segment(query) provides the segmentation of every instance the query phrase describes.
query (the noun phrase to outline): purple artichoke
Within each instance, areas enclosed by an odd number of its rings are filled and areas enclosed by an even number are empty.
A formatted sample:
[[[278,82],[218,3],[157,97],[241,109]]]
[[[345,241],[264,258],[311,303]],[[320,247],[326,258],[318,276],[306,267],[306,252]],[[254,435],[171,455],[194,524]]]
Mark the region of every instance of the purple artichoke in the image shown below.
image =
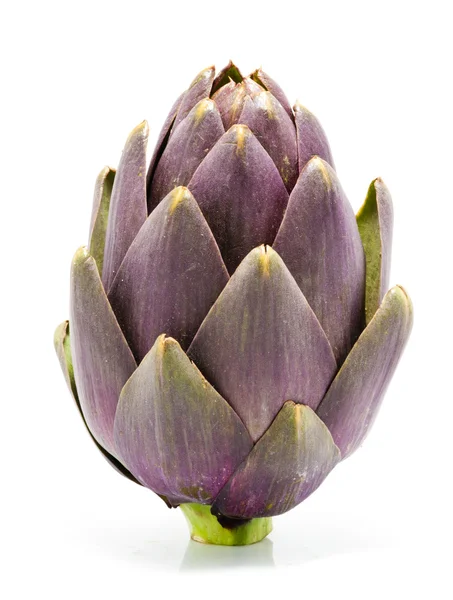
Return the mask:
[[[128,137],[117,172],[105,167],[96,183],[88,247],[79,248],[72,263],[70,321],[58,326],[54,340],[62,368],[90,435],[106,458],[122,474],[157,493],[171,508],[180,505],[189,521],[194,539],[221,544],[244,544],[260,540],[271,530],[271,517],[286,512],[307,498],[340,460],[354,452],[369,431],[412,327],[412,305],[402,286],[388,290],[393,216],[390,194],[380,178],[373,181],[357,218],[340,186],[325,133],[314,115],[297,103],[293,112],[281,88],[260,69],[244,78],[232,62],[215,77],[214,67],[202,71],[176,102],[166,120],[146,174],[147,123],[141,123]]]

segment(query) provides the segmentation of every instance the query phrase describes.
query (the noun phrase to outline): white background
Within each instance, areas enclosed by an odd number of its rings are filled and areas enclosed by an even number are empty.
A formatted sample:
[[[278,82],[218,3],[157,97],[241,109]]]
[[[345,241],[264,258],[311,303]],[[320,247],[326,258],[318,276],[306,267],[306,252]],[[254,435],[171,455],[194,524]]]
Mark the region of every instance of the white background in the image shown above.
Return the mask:
[[[3,553],[0,586],[2,598],[83,599],[225,597],[273,597],[290,589],[295,598],[451,598],[452,499],[452,292],[452,54],[450,2],[261,1],[171,2],[4,2],[0,10],[1,296],[1,503],[0,548]],[[69,265],[75,248],[86,242],[95,177],[104,164],[117,165],[128,131],[147,117],[153,142],[173,100],[199,70],[213,63],[220,68],[231,58],[247,73],[260,65],[282,85],[291,101],[298,98],[317,115],[328,133],[340,179],[355,209],[359,208],[371,179],[381,175],[393,194],[396,218],[392,284],[402,283],[413,297],[416,327],[375,426],[360,452],[337,467],[313,497],[289,513],[274,520],[274,531],[265,542],[248,548],[215,548],[190,543],[181,512],[168,510],[152,493],[131,483],[111,470],[89,439],[66,388],[52,347],[53,328],[68,316]]]

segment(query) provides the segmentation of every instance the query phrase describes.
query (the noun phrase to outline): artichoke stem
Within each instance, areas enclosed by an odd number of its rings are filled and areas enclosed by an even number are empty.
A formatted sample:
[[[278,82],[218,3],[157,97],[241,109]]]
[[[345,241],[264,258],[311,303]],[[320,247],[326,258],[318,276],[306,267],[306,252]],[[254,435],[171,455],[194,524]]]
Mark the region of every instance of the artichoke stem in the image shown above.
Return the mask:
[[[233,528],[228,528],[224,527],[218,522],[217,517],[211,514],[211,506],[192,503],[187,503],[179,505],[189,525],[191,538],[195,541],[207,544],[222,545],[245,545],[257,543],[266,537],[272,530],[272,518],[259,518],[250,520],[240,524]]]

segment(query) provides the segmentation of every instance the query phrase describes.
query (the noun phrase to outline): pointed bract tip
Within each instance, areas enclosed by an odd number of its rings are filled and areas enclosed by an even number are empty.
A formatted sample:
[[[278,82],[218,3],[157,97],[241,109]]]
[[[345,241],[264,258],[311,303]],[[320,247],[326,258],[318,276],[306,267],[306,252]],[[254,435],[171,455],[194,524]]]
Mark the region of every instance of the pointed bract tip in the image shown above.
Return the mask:
[[[270,276],[271,272],[272,265],[273,265],[280,260],[279,254],[273,250],[271,246],[264,244],[252,250],[250,254],[254,256],[257,261],[259,268],[259,272],[267,277]]]
[[[116,171],[117,170],[107,165],[105,165],[101,170],[98,175],[97,177],[97,181],[103,182],[109,174],[110,173],[115,173]]]
[[[242,82],[238,85],[242,86],[243,93],[250,97],[252,99],[262,93],[270,93],[260,84],[254,80],[249,77],[245,77]]]
[[[305,172],[315,172],[319,174],[322,178],[327,188],[329,189],[332,187],[332,183],[335,176],[334,172],[329,164],[324,160],[317,155],[312,156],[303,169],[301,173]]]
[[[409,310],[413,309],[412,301],[408,293],[405,288],[401,284],[397,284],[387,292],[387,295],[392,295],[397,297],[400,302],[402,302],[408,306]]]
[[[154,343],[149,352],[152,352],[153,349],[155,349],[157,353],[162,354],[165,352],[166,348],[166,344],[167,338],[165,332],[157,337]]]
[[[212,78],[215,72],[215,67],[216,66],[212,65],[199,72],[192,82],[189,88],[190,89],[191,88],[204,79],[207,79]]]
[[[380,187],[387,191],[389,191],[388,190],[387,186],[384,181],[381,177],[378,177],[374,179],[373,183],[375,187],[376,188]]]
[[[170,193],[172,199],[170,205],[169,210],[169,214],[173,215],[178,206],[185,202],[193,200],[193,196],[188,188],[184,186],[179,186],[174,188]]]
[[[310,115],[314,114],[305,106],[301,103],[301,101],[297,99],[294,105],[293,106],[293,111],[296,112],[304,112]]]
[[[261,254],[265,254],[272,253],[272,251],[275,255],[276,253],[272,248],[272,247],[267,244],[261,244],[261,245],[257,247],[253,250],[252,251],[258,252]]]
[[[403,286],[399,284],[398,284],[394,287],[397,288],[404,294],[407,299],[409,299],[408,293],[407,292]]]
[[[381,309],[384,308],[391,313],[396,314],[404,314],[408,320],[409,326],[409,330],[412,326],[413,316],[413,304],[405,288],[400,285],[396,285],[388,290],[381,303]],[[377,310],[370,322],[371,323],[376,319],[381,318],[382,310]]]
[[[88,250],[87,246],[81,246],[75,253],[73,258],[72,263],[74,267],[77,267],[81,265],[86,262],[90,257],[91,259],[91,255]]]
[[[227,133],[230,135],[228,136],[234,144],[235,142],[237,146],[238,154],[244,150],[246,140],[252,133],[248,126],[240,124],[236,124],[231,126]]]
[[[328,163],[318,155],[313,155],[310,159],[307,164],[309,164],[313,166],[318,169],[328,169],[329,167]]]
[[[260,109],[266,112],[269,118],[275,117],[275,106],[273,102],[273,98],[272,94],[268,91],[264,90],[255,96],[253,100],[256,106]]]
[[[261,65],[260,67],[259,67],[253,71],[252,71],[248,77],[257,82],[258,83],[257,79],[259,80],[261,75],[263,74],[263,70]]]
[[[194,116],[197,123],[201,121],[208,113],[213,111],[216,107],[215,102],[209,98],[204,98],[198,102],[198,103],[194,108]]]
[[[154,347],[161,361],[170,353],[181,350],[180,345],[174,338],[168,337],[165,333],[160,335],[159,335],[149,353]]]
[[[243,76],[240,70],[232,60],[231,58],[227,65],[220,70],[217,75],[213,83],[212,91],[214,94],[217,90],[226,85],[230,82],[238,83],[243,80]]]
[[[235,62],[230,58],[226,66],[219,71],[219,75],[222,72],[228,72],[232,70],[237,71],[239,74],[240,72],[240,71]]]
[[[55,330],[54,335],[53,342],[54,340],[54,346],[56,350],[64,340],[66,338],[68,331],[69,323],[68,319],[57,326]]]
[[[142,135],[143,137],[147,138],[149,134],[149,130],[148,121],[144,120],[141,122],[135,127],[134,128],[129,135],[129,139],[138,135]]]
[[[378,186],[382,186],[386,187],[384,182],[381,177],[375,177],[371,182],[369,186],[368,192],[369,194],[370,190],[376,190],[377,185]]]
[[[228,133],[230,132],[237,136],[241,135],[239,136],[248,135],[252,133],[250,129],[247,125],[241,124],[233,124],[228,131]]]

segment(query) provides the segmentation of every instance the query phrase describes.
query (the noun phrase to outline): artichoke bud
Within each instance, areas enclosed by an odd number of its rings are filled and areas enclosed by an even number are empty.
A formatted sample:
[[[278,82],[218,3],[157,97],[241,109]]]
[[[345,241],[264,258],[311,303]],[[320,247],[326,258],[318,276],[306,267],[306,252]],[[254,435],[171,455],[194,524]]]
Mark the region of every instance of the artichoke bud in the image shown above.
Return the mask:
[[[271,532],[271,518],[292,509],[312,494],[340,461],[354,452],[367,436],[408,339],[414,318],[411,300],[401,285],[389,289],[393,212],[391,195],[381,179],[374,180],[356,218],[339,180],[325,132],[317,118],[299,102],[292,108],[281,87],[260,68],[247,77],[231,61],[216,77],[214,66],[201,71],[175,102],[166,119],[148,167],[146,161],[148,126],[144,120],[128,137],[117,170],[105,166],[96,182],[88,244],[77,251],[71,268],[70,319],[57,328],[54,342],[63,373],[88,432],[107,461],[124,476],[156,493],[170,507],[180,506],[188,521],[193,539],[216,544],[246,544],[258,541]]]

